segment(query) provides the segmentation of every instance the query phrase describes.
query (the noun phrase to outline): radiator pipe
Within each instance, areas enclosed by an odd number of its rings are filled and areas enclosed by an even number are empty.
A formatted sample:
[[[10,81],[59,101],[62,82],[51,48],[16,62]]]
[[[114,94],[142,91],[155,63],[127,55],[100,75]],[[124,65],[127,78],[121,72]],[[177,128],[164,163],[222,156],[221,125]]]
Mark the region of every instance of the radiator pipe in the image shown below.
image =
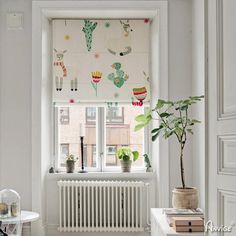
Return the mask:
[[[149,226],[149,228],[151,224],[150,221],[150,205],[149,201],[150,193],[150,183],[145,183],[145,185],[147,189],[146,193],[147,195],[146,194],[147,200],[147,226]]]

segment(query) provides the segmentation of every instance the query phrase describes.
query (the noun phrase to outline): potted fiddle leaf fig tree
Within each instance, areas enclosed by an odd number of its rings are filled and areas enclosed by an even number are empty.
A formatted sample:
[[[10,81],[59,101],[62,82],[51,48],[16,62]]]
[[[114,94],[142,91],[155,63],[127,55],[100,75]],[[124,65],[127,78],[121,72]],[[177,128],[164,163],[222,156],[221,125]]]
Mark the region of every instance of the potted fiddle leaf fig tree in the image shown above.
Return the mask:
[[[124,147],[119,149],[116,151],[116,157],[120,160],[121,164],[122,173],[123,172],[130,172],[131,168],[132,162],[137,160],[139,157],[139,152],[137,151],[130,151],[132,150],[128,147]],[[133,159],[132,157],[133,155]]]
[[[190,117],[189,110],[190,106],[202,100],[204,96],[193,96],[183,100],[173,101],[158,99],[155,107],[144,114],[139,115],[135,118],[138,123],[135,128],[136,132],[137,131],[148,125],[152,120],[157,119],[159,122],[158,126],[151,131],[152,135],[152,141],[155,141],[158,137],[162,135],[166,140],[172,136],[173,136],[178,140],[179,146],[180,154],[179,152],[180,166],[180,172],[182,187],[176,187],[172,192],[172,204],[174,208],[198,208],[198,193],[196,188],[192,187],[187,187],[185,181],[185,175],[183,159],[184,157],[184,149],[186,145],[188,136],[189,134],[193,134],[193,128],[195,124],[200,123],[200,121],[196,119]]]

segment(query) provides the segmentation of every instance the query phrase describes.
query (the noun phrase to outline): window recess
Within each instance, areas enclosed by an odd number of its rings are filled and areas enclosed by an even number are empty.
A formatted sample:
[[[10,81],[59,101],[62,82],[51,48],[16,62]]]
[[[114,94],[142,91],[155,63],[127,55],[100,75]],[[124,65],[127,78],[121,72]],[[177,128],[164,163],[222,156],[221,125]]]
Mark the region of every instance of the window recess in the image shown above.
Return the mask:
[[[120,171],[120,163],[115,156],[116,150],[124,146],[130,146],[132,150],[138,150],[142,157],[132,165],[137,169],[144,169],[143,153],[148,153],[148,146],[147,129],[134,133],[135,118],[138,114],[143,113],[145,108],[149,106],[150,96],[149,61],[150,21],[145,19],[56,19],[52,21],[52,34],[53,42],[52,47],[53,59],[52,72],[53,70],[52,82],[53,86],[52,101],[55,106],[57,116],[55,118],[55,140],[56,168],[63,170],[65,163],[65,153],[68,152],[80,158],[80,123],[85,127],[86,133],[84,140],[84,147],[85,163],[88,171]],[[76,166],[79,168],[80,160]]]

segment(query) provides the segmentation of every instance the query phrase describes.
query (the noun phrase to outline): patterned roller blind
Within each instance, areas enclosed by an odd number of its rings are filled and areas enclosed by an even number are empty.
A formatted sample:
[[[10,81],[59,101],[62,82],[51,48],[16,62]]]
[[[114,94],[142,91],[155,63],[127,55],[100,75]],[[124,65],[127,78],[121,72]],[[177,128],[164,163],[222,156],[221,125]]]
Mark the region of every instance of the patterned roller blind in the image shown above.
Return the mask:
[[[138,106],[142,106],[144,102],[148,102],[150,97],[149,64],[149,31],[150,23],[148,19],[132,19],[128,20],[124,19],[120,20],[116,19],[108,20],[88,19],[68,20],[53,20],[53,102],[58,103],[117,103],[130,103]]]

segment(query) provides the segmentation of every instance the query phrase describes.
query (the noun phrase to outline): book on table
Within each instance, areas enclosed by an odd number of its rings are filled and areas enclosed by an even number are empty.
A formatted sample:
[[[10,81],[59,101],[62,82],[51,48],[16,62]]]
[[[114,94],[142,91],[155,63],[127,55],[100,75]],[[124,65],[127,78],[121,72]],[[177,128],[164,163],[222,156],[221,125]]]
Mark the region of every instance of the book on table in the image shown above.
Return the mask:
[[[172,228],[174,228],[176,232],[204,232],[204,226],[175,226]]]
[[[203,232],[204,230],[204,214],[202,210],[198,208],[199,209],[164,209],[163,212],[166,216],[167,221],[170,227],[173,227],[176,231],[177,232]]]
[[[171,217],[167,216],[166,218],[168,223],[170,227],[173,227],[174,225],[179,226],[199,226],[204,225],[204,219],[203,217],[195,216],[196,217],[189,216],[185,217],[187,216]]]
[[[167,216],[197,216],[195,215],[200,216],[204,215],[203,210],[199,208],[195,209],[182,209],[166,208],[168,209],[163,209],[163,213]]]
[[[173,224],[176,226],[203,226],[204,224],[204,220],[200,217],[172,217]]]

